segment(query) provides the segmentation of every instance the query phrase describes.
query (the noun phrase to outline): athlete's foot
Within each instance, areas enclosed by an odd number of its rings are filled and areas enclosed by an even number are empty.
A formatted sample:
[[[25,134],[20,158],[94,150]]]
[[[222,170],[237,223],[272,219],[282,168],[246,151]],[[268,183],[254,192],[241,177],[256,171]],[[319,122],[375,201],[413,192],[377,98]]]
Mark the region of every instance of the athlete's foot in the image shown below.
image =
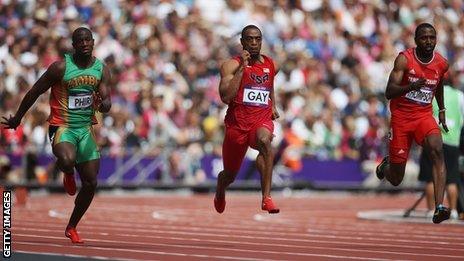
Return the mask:
[[[436,207],[432,221],[433,221],[433,223],[437,224],[450,218],[450,209],[440,204]]]
[[[71,239],[72,243],[84,243],[82,239],[79,236],[77,232],[76,228],[72,227],[67,227],[65,231],[65,236]]]
[[[67,193],[72,196],[75,195],[76,191],[76,185],[75,181],[74,176],[73,174],[64,174],[63,178],[63,182],[64,188]]]
[[[275,214],[280,212],[280,209],[276,207],[271,197],[269,196],[265,197],[264,197],[262,201],[262,210],[267,211],[271,214]]]
[[[376,168],[376,174],[377,178],[381,180],[384,179],[385,176],[384,171],[385,166],[389,163],[389,157],[388,155],[384,157],[381,162]]]

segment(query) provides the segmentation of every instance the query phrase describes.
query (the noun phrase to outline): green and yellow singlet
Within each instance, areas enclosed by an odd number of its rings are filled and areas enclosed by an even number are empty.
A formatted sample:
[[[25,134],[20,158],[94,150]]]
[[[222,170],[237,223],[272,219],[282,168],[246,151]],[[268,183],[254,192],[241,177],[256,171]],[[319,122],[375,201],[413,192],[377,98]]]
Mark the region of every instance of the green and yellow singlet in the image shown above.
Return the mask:
[[[103,64],[99,59],[95,59],[95,61],[90,67],[83,69],[79,68],[74,62],[71,54],[65,54],[65,72],[62,81],[52,87],[50,98],[51,113],[48,121],[50,125],[72,127],[80,127],[89,126],[97,123],[95,116],[95,110],[93,104],[93,95],[97,88],[101,80],[103,72]]]

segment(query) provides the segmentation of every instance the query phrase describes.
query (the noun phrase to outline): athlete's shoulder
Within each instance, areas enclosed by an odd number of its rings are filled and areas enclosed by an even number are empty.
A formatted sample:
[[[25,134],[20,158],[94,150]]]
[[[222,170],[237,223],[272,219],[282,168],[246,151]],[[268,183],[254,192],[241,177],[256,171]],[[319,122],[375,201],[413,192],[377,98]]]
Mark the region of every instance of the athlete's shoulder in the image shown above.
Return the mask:
[[[224,75],[232,73],[236,70],[240,64],[240,59],[239,55],[237,60],[237,56],[235,56],[223,62],[221,66],[221,74]]]
[[[99,58],[94,56],[95,60],[95,63],[101,66],[106,66],[105,62],[101,59],[99,59]]]
[[[395,64],[398,63],[403,63],[407,64],[411,63],[411,62],[413,58],[413,52],[412,48],[410,48],[399,52],[395,60]]]
[[[279,70],[279,66],[278,65],[272,57],[262,54],[261,54],[266,64],[269,64],[273,69],[275,75]]]
[[[231,58],[226,61],[226,62],[235,61],[239,63],[240,63],[242,58],[241,57],[240,55],[234,55],[236,56],[232,56]]]
[[[414,48],[406,48],[408,49],[404,49],[404,50],[399,52],[398,56],[402,55],[408,58],[413,56],[414,52]]]
[[[265,60],[273,62],[271,61],[273,61],[272,57],[262,54],[261,54]]]
[[[402,52],[400,52],[396,57],[394,61],[394,70],[403,70],[407,69],[409,64],[411,63],[410,60],[407,55],[406,55]]]
[[[435,51],[434,54],[435,52],[435,56],[437,60],[438,61],[448,63],[448,60],[439,53],[440,52]]]
[[[47,70],[51,73],[54,74],[62,75],[64,73],[66,66],[66,64],[64,60],[57,60],[50,65]]]
[[[444,57],[438,52],[435,52],[435,60],[434,62],[445,71],[449,70],[448,69],[448,60]]]
[[[92,67],[96,70],[103,74],[108,67],[106,65],[104,61],[94,56],[95,61]]]

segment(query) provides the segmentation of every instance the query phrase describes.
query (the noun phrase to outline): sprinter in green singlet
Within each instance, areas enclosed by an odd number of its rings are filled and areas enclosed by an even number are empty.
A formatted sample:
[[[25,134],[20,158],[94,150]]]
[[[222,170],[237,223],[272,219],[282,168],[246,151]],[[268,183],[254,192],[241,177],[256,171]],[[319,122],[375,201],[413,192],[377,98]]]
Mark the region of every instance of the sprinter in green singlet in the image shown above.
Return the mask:
[[[64,173],[63,181],[66,192],[71,195],[76,194],[76,186],[74,176],[74,167],[79,174],[82,182],[82,187],[75,200],[75,205],[68,224],[65,230],[65,236],[71,239],[72,243],[83,243],[77,232],[76,227],[91,203],[96,189],[100,160],[100,155],[93,131],[92,125],[97,123],[95,116],[95,110],[104,113],[109,111],[111,107],[110,90],[108,84],[110,80],[110,73],[106,66],[98,59],[93,56],[94,39],[90,30],[84,27],[79,27],[72,33],[72,43],[75,53],[65,55],[64,60],[54,62],[26,94],[14,116],[4,117],[2,123],[7,128],[16,129],[25,114],[35,102],[39,96],[51,88],[50,101],[51,113],[49,119],[49,134],[54,154],[57,159],[57,165]]]

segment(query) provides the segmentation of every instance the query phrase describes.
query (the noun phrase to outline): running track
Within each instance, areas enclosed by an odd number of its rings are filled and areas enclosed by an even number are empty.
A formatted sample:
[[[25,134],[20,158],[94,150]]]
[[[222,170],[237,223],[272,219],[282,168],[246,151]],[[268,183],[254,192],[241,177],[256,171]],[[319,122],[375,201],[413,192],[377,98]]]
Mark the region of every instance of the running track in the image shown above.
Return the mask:
[[[12,221],[13,250],[22,253],[43,253],[116,260],[346,260],[464,260],[464,226],[448,223],[443,224],[394,222],[358,219],[356,214],[360,211],[387,209],[405,209],[417,199],[417,194],[388,195],[333,193],[312,193],[303,196],[295,195],[284,197],[275,193],[274,199],[281,208],[281,214],[269,215],[259,209],[260,195],[256,193],[246,194],[228,194],[226,210],[223,214],[217,214],[212,207],[213,194],[197,195],[184,193],[184,195],[167,194],[143,196],[129,195],[122,196],[98,195],[77,230],[85,241],[84,245],[73,245],[62,235],[75,198],[63,195],[31,195],[26,206],[13,206]]]

